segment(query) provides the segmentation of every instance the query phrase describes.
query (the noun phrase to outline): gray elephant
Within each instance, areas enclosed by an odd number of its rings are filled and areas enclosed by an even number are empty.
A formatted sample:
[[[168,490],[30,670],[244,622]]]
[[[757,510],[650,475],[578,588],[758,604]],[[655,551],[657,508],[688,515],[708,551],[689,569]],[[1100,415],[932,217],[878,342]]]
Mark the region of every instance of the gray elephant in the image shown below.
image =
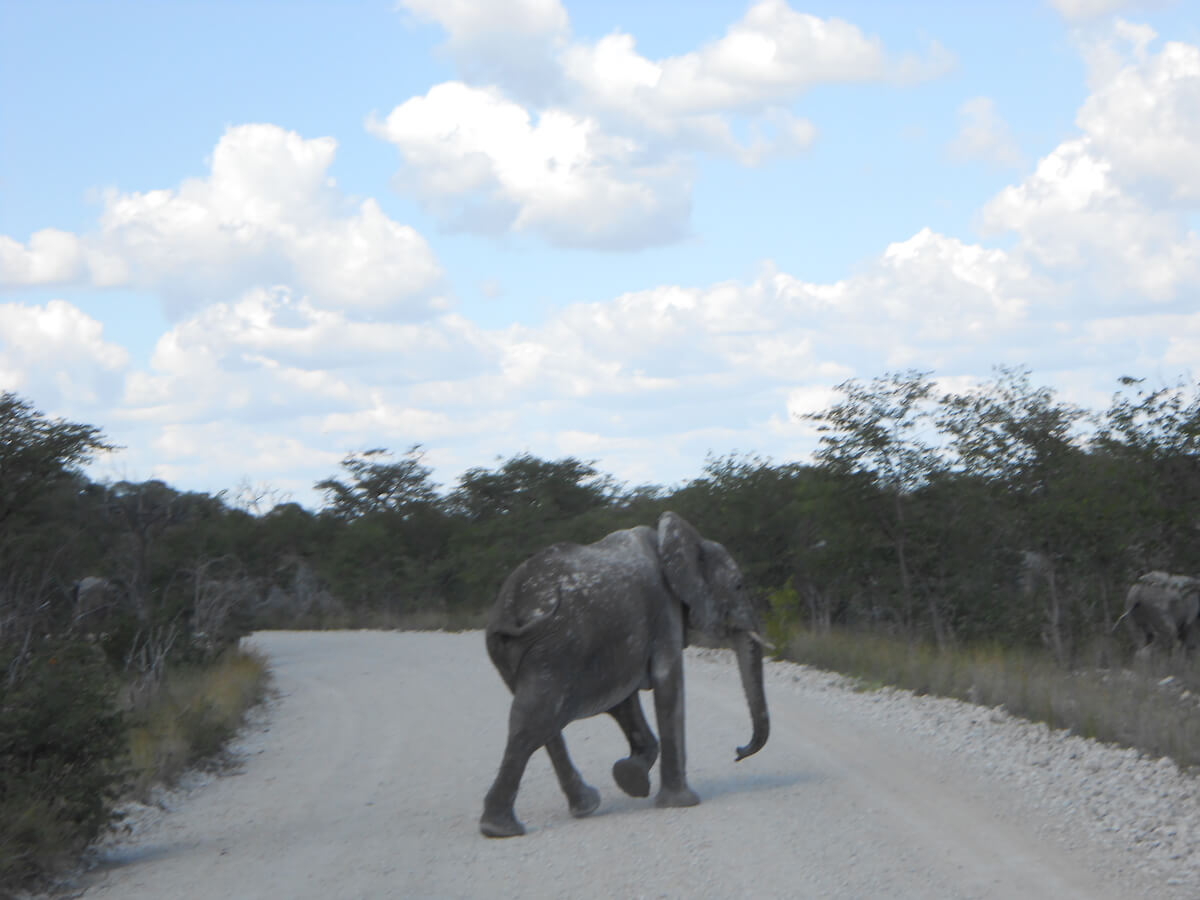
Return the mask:
[[[75,622],[86,621],[86,626],[91,627],[104,620],[111,609],[115,607],[118,601],[117,586],[107,578],[95,576],[87,576],[74,583],[71,587],[71,597],[73,605],[72,617]]]
[[[1152,646],[1171,650],[1178,646],[1187,651],[1194,649],[1200,633],[1197,621],[1200,616],[1200,579],[1157,571],[1142,575],[1128,591],[1124,612],[1117,622],[1126,621],[1135,643],[1141,651]]]
[[[752,740],[736,752],[738,761],[763,748],[770,730],[763,686],[762,651],[757,619],[736,563],[720,543],[704,539],[681,517],[668,511],[659,518],[657,530],[644,526],[618,531],[591,545],[555,544],[522,563],[503,583],[485,629],[489,655],[513,695],[505,753],[495,780],[486,796],[479,829],[489,837],[516,836],[525,832],[512,807],[529,758],[539,747],[545,746],[573,816],[588,816],[599,804],[599,793],[584,781],[569,758],[561,730],[572,721],[607,712],[617,721],[629,742],[630,754],[613,765],[613,777],[620,788],[634,797],[649,795],[649,770],[659,756],[659,743],[645,721],[638,690],[653,689],[662,755],[657,806],[680,807],[700,803],[685,779],[683,653],[688,626],[712,637],[732,639],[753,723]]]

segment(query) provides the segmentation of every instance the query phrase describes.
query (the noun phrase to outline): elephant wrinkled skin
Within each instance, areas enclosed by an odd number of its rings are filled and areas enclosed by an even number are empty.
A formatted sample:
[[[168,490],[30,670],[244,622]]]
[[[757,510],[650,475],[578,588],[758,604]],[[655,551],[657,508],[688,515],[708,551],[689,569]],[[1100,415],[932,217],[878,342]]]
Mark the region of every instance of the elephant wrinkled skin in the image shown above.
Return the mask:
[[[561,730],[571,721],[606,712],[616,720],[629,740],[630,754],[612,766],[617,786],[632,796],[649,795],[649,771],[661,753],[659,806],[693,806],[700,800],[686,782],[682,654],[688,626],[714,637],[732,639],[753,724],[752,740],[738,751],[738,760],[757,752],[767,741],[769,721],[763,688],[762,651],[757,619],[736,564],[722,544],[703,539],[690,524],[672,512],[662,514],[656,530],[646,526],[618,531],[591,545],[555,544],[527,560],[505,580],[491,612],[485,635],[489,655],[513,695],[507,744],[498,774],[485,799],[480,829],[489,838],[524,834],[512,808],[528,759],[537,749],[545,745],[573,816],[587,816],[599,806],[600,794],[583,780],[569,758]],[[651,732],[641,709],[638,691],[652,689],[660,739]]]
[[[1181,646],[1185,651],[1193,650],[1200,636],[1200,626],[1196,623],[1200,615],[1200,579],[1161,572],[1151,572],[1140,577],[1129,590],[1124,611],[1118,622],[1125,620],[1135,643],[1141,651],[1153,647],[1171,650]]]

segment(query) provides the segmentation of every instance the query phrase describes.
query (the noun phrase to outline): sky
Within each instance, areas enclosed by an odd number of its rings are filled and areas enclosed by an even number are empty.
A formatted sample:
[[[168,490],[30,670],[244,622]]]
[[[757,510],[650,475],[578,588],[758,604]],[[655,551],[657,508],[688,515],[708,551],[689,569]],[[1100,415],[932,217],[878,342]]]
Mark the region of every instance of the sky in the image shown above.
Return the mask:
[[[314,487],[354,451],[420,447],[443,490],[471,467],[493,468],[516,454],[584,459],[629,485],[676,485],[700,476],[708,459],[738,453],[784,462],[809,460],[818,438],[803,414],[828,407],[838,383],[917,368],[951,389],[988,380],[996,366],[1024,367],[1066,401],[1103,411],[1125,374],[1159,387],[1200,375],[1200,2],[1045,0],[978,4],[871,0],[654,3],[509,0],[90,2],[0,0],[0,383],[49,415],[97,426],[121,448],[88,468],[101,481],[161,479],[177,489],[322,503]]]

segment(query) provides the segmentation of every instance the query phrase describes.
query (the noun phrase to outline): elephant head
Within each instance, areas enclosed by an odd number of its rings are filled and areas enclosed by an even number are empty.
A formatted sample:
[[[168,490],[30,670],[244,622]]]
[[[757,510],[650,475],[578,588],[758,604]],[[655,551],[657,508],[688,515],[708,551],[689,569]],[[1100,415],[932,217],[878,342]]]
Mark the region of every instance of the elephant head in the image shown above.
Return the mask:
[[[1190,651],[1200,635],[1200,580],[1186,576],[1168,574],[1164,572],[1151,572],[1140,577],[1128,592],[1125,611],[1118,620],[1127,622],[1135,641],[1141,649],[1157,646],[1171,649],[1178,645]]]
[[[753,733],[750,742],[737,750],[737,760],[754,754],[765,745],[769,734],[769,721],[763,685],[762,645],[757,616],[738,567],[725,547],[717,542],[702,538],[692,525],[673,512],[665,512],[658,521],[658,550],[666,583],[686,610],[686,627],[691,627],[711,637],[731,640],[738,662],[742,682],[753,724]]]

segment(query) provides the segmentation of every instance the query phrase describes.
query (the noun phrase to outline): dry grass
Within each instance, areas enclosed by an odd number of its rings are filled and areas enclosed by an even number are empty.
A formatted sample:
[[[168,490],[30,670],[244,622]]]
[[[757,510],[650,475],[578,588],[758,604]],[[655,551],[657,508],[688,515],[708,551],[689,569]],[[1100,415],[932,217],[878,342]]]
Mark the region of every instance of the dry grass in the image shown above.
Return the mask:
[[[989,706],[1002,706],[1012,714],[1088,737],[1136,748],[1152,756],[1169,756],[1182,766],[1200,766],[1200,705],[1195,691],[1200,684],[1200,663],[1180,658],[1135,660],[1131,668],[1099,667],[1064,669],[1046,657],[1035,653],[992,646],[942,649],[881,636],[836,632],[825,634],[796,630],[784,645],[782,657],[855,676],[867,688],[891,684],[917,693],[953,697]]]
[[[155,783],[170,783],[188,768],[215,755],[243,722],[246,712],[263,698],[267,687],[268,671],[265,659],[257,652],[235,649],[226,652],[210,667],[170,672],[160,688],[131,713],[132,726],[129,730],[129,755],[134,791],[139,794]]]

